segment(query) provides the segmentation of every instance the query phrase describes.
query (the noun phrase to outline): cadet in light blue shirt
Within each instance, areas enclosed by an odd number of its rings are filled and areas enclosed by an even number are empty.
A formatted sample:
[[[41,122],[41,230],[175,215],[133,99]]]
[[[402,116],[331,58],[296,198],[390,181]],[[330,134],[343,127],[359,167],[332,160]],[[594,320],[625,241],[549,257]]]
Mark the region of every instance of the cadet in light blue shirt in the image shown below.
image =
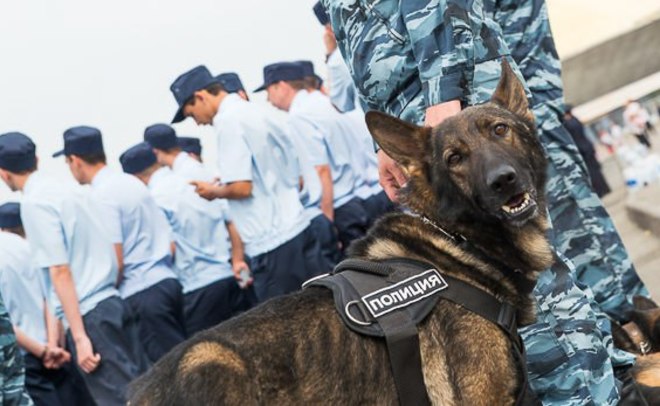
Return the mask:
[[[246,253],[252,258],[251,265],[257,299],[262,300],[299,289],[305,280],[325,271],[325,265],[317,242],[309,229],[309,222],[303,217],[303,207],[299,200],[298,191],[300,170],[293,146],[281,128],[265,109],[241,99],[238,95],[227,93],[222,86],[205,67],[199,66],[181,75],[170,87],[179,106],[174,123],[191,115],[198,124],[213,124],[218,136],[218,163],[223,184],[219,185],[203,182],[195,182],[199,194],[207,199],[226,198],[229,202],[231,216],[244,242]]]
[[[129,382],[143,372],[147,367],[137,336],[137,323],[131,312],[118,295],[115,285],[117,277],[117,263],[106,228],[101,223],[102,211],[97,201],[90,196],[68,187],[38,172],[34,143],[22,133],[0,134],[0,176],[12,191],[21,190],[24,195],[21,205],[21,217],[35,265],[43,269],[49,298],[59,318],[65,316],[68,323],[67,337],[75,359],[83,373],[83,379],[97,403],[105,405],[123,405],[126,401],[126,388]]]
[[[33,263],[20,218],[20,204],[13,202],[0,205],[0,291],[12,321],[18,344],[21,348],[24,357],[26,374],[25,385],[36,406],[63,406],[93,402],[84,385],[78,384],[68,363],[71,358],[70,353],[60,346],[58,340],[60,334],[58,321],[47,307],[44,274]]]
[[[268,100],[276,107],[289,113],[289,121],[293,134],[306,149],[306,155],[312,159],[321,179],[323,192],[321,208],[328,217],[334,221],[342,247],[342,253],[354,239],[362,237],[366,232],[368,225],[368,217],[361,200],[355,194],[360,178],[356,171],[353,152],[355,143],[351,135],[352,130],[348,123],[324,95],[315,90],[308,92],[305,77],[313,73],[313,66],[308,74],[303,65],[310,67],[310,62],[302,61],[297,63],[278,63],[269,65],[264,68],[264,88],[268,93]],[[327,188],[324,183],[324,167],[329,168],[332,178],[332,206],[329,210],[325,204]]]
[[[181,137],[177,136],[178,144],[182,151],[186,153],[191,157],[201,163],[203,162],[202,155],[202,147],[200,139],[195,137]]]
[[[186,338],[183,316],[183,299],[182,288],[172,268],[171,247],[171,232],[166,219],[144,185],[132,176],[107,168],[100,130],[92,127],[80,126],[64,131],[64,149],[53,156],[64,155],[73,176],[81,184],[91,184],[91,194],[102,204],[104,221],[108,228],[111,241],[114,245],[120,269],[118,286],[120,294],[138,316],[140,321],[140,338],[150,360],[154,362],[176,345]]]
[[[119,159],[125,172],[134,175],[148,186],[156,202],[165,214],[172,228],[176,245],[175,256],[175,267],[183,287],[185,306],[185,316],[186,330],[189,335],[213,326],[237,314],[246,310],[250,307],[249,291],[240,288],[237,282],[241,269],[250,270],[244,260],[242,243],[235,227],[230,220],[226,203],[220,200],[208,201],[198,196],[189,182],[158,163],[150,145],[146,143],[140,143],[124,152]],[[230,263],[230,246],[228,241],[231,234],[231,265]]]
[[[146,128],[144,134],[144,141],[151,146],[159,164],[169,167],[173,173],[188,181],[200,181],[211,182],[215,179],[213,175],[202,163],[183,151],[179,144],[179,140],[174,129],[170,126],[165,124],[155,124]]]

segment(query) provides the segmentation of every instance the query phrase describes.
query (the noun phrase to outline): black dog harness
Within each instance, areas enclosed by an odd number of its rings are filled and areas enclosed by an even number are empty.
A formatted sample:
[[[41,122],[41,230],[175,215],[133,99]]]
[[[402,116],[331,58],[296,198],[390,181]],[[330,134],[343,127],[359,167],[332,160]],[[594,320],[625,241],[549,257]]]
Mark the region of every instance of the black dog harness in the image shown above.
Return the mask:
[[[439,299],[451,301],[499,326],[511,341],[515,359],[524,380],[516,400],[516,405],[536,405],[540,403],[529,387],[524,348],[517,332],[516,311],[511,305],[500,301],[490,294],[455,278],[442,274],[431,265],[408,259],[401,258],[379,262],[351,259],[341,262],[331,273],[310,279],[302,287],[321,286],[332,290],[336,308],[345,325],[355,332],[366,335],[385,338],[400,405],[406,406],[431,405],[424,383],[417,327],[433,309]]]

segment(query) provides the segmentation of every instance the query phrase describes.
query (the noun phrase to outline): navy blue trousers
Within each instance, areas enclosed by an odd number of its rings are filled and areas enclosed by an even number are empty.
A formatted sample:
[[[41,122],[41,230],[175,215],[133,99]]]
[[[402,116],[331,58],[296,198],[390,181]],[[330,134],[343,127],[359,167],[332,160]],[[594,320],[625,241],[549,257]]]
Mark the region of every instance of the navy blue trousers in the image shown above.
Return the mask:
[[[71,364],[66,364],[58,369],[46,369],[38,358],[30,354],[24,355],[25,365],[25,383],[27,391],[34,402],[36,406],[90,406],[95,404],[76,368]]]
[[[228,319],[249,309],[253,305],[250,294],[254,295],[251,287],[242,290],[238,285],[234,277],[230,277],[219,280],[208,285],[185,294],[184,299],[185,307],[184,311],[186,332],[190,336],[198,332],[214,326]]]
[[[368,217],[368,226],[370,227],[377,220],[385,214],[389,212],[394,211],[396,207],[393,202],[389,199],[384,191],[381,191],[380,193],[373,195],[368,198],[363,200],[363,205],[367,213]]]
[[[139,339],[139,329],[137,319],[126,303],[118,297],[112,297],[102,301],[92,310],[83,316],[83,324],[93,346],[95,352],[100,355],[101,361],[96,370],[90,374],[78,369],[90,393],[98,405],[126,405],[127,386],[130,382],[148,369],[149,363]],[[67,333],[67,343],[72,355],[73,362],[78,366],[74,342],[69,329]]]
[[[251,267],[254,280],[253,286],[258,301],[262,302],[268,299],[296,291],[300,289],[303,282],[310,278],[327,272],[327,264],[322,255],[319,242],[309,225],[305,230],[292,239],[271,251],[256,256],[251,259]]]
[[[140,339],[150,361],[154,363],[175,346],[186,339],[184,316],[184,299],[181,285],[177,279],[169,278],[156,284],[125,299],[133,311],[138,317],[139,323]]]
[[[337,233],[337,231],[334,225],[324,214],[321,214],[312,219],[310,226],[312,234],[318,239],[322,255],[326,263],[325,266],[326,272],[330,272],[338,262],[340,257],[339,244]]]
[[[365,235],[369,225],[369,217],[362,200],[356,197],[350,200],[342,206],[335,208],[334,215],[334,224],[338,231],[338,237],[342,247],[340,251],[342,259],[345,256],[346,250],[352,241]]]

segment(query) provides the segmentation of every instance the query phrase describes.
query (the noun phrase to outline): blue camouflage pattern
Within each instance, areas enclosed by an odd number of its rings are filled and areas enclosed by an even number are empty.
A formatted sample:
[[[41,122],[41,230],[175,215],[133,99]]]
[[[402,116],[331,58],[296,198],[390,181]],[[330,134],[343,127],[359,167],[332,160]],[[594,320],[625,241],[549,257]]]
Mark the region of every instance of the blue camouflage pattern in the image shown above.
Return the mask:
[[[634,294],[649,295],[639,279],[608,215],[590,186],[585,166],[571,138],[560,124],[563,102],[560,66],[549,26],[545,2],[541,0],[324,0],[342,55],[346,61],[365,109],[380,110],[418,124],[423,124],[427,106],[458,99],[465,106],[488,102],[499,80],[502,57],[506,57],[519,77],[524,78],[530,105],[536,117],[538,132],[550,161],[548,189],[549,213],[553,228],[549,233],[559,259],[552,268],[542,273],[534,292],[537,299],[537,322],[520,330],[526,347],[531,386],[546,405],[617,404],[619,395],[612,367],[633,363],[632,355],[614,349],[607,314],[620,321],[624,320]]]
[[[25,388],[25,373],[23,359],[16,342],[13,327],[1,296],[0,297],[0,403],[1,405],[15,406],[34,405]]]

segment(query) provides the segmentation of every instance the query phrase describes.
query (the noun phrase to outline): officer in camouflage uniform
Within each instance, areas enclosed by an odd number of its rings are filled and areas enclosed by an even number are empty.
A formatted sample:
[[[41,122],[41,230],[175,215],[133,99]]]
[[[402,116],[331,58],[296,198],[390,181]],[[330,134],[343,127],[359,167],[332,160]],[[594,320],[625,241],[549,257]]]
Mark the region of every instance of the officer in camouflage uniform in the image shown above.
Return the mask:
[[[536,290],[538,322],[521,331],[527,351],[531,385],[545,404],[616,404],[619,394],[613,373],[612,360],[618,365],[631,364],[632,356],[613,349],[609,326],[598,303],[612,316],[621,320],[633,294],[649,295],[637,276],[613,226],[598,199],[591,190],[584,165],[570,137],[560,125],[562,94],[559,63],[548,24],[545,3],[540,0],[412,0],[398,1],[322,0],[330,17],[339,47],[348,65],[365,108],[382,111],[422,125],[426,108],[459,99],[463,107],[488,101],[499,81],[501,57],[506,56],[515,71],[527,81],[531,107],[536,117],[539,133],[550,160],[548,190],[551,219],[555,228],[552,239],[560,260],[549,270],[541,274]],[[596,291],[597,304],[590,287]]]
[[[23,358],[18,348],[10,319],[1,296],[0,299],[0,393],[0,405],[17,406],[34,405],[25,388],[24,381],[24,372]]]

